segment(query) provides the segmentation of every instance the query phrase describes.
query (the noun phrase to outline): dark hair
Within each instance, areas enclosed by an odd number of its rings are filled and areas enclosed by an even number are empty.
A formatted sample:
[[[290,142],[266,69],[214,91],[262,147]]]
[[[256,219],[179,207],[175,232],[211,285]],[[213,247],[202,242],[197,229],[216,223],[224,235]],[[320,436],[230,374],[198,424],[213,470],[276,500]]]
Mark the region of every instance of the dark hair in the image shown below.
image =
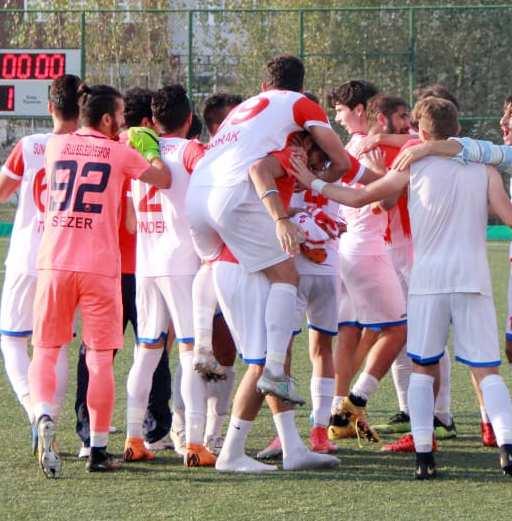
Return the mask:
[[[239,95],[220,92],[212,95],[206,99],[203,111],[203,118],[209,132],[212,133],[214,125],[220,125],[226,117],[229,112],[236,106],[243,102],[243,98]]]
[[[190,128],[187,135],[187,139],[193,139],[199,137],[202,131],[203,126],[201,120],[198,115],[194,112],[192,115],[192,120]]]
[[[367,120],[370,127],[376,123],[378,113],[383,114],[386,118],[390,118],[400,107],[408,107],[407,103],[403,98],[394,96],[387,96],[382,94],[378,94],[370,99],[367,104]]]
[[[64,121],[73,120],[77,120],[79,113],[79,108],[78,101],[79,95],[78,93],[81,82],[80,77],[70,74],[66,74],[53,80],[49,89],[49,99]]]
[[[96,128],[99,124],[104,114],[109,114],[114,118],[118,100],[123,98],[121,93],[113,87],[106,85],[94,85],[90,87],[82,82],[78,90],[80,113],[80,118],[83,125],[89,126]]]
[[[504,109],[505,109],[510,105],[512,104],[512,96],[509,96],[505,99],[504,104]]]
[[[445,139],[458,134],[459,129],[457,108],[452,102],[446,99],[438,97],[431,96],[422,99],[417,102],[413,110],[412,116],[417,124],[422,123],[422,127],[427,130],[433,139]]]
[[[344,83],[330,92],[328,96],[328,103],[331,108],[335,108],[335,104],[341,104],[346,106],[353,110],[357,105],[362,104],[366,110],[369,99],[378,94],[378,90],[376,86],[371,83],[364,80],[353,80]]]
[[[148,89],[138,87],[134,87],[126,91],[124,95],[125,109],[124,111],[125,123],[127,127],[138,126],[139,127],[144,117],[151,119],[152,117],[151,102],[154,92]]]
[[[447,100],[454,104],[457,110],[460,111],[460,105],[456,97],[452,94],[450,92],[447,87],[441,84],[438,83],[426,86],[416,89],[415,94],[418,101],[419,101],[427,97],[435,97]]]
[[[302,94],[306,97],[312,101],[318,104],[319,104],[319,99],[314,93],[307,91],[306,91]]]
[[[157,121],[165,132],[171,132],[180,128],[191,114],[191,105],[185,89],[181,84],[173,84],[162,88],[157,91],[153,97],[151,106],[155,120]]]
[[[267,63],[264,78],[266,85],[270,88],[300,92],[303,88],[304,76],[305,72],[303,63],[300,59],[292,55],[281,55],[274,58]]]

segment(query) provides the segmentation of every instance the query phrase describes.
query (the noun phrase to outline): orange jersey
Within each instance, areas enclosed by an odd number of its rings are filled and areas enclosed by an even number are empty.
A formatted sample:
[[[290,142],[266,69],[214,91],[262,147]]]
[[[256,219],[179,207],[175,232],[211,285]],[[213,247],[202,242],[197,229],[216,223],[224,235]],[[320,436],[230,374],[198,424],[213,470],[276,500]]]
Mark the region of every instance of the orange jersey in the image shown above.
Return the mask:
[[[56,135],[49,140],[46,148],[45,163],[48,185],[48,198],[45,211],[44,230],[38,257],[38,269],[51,269],[95,273],[108,276],[117,276],[120,272],[119,234],[120,208],[123,184],[126,178],[138,179],[150,166],[139,153],[111,139],[91,128],[83,128],[73,134]]]

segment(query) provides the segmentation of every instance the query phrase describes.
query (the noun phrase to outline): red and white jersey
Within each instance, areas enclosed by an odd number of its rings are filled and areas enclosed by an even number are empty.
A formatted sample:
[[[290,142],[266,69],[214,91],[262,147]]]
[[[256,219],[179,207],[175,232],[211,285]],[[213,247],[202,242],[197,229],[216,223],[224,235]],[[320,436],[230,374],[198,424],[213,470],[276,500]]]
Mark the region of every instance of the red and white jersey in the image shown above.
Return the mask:
[[[409,210],[411,219],[414,254],[414,260],[409,282],[409,294],[470,293],[478,293],[492,297],[492,288],[487,256],[486,234],[488,215],[488,177],[485,165],[473,163],[464,166],[453,160],[436,156],[430,156],[413,163],[410,168],[409,197]]]
[[[172,182],[169,189],[159,189],[138,181],[132,181],[132,195],[137,221],[136,275],[148,277],[176,275],[192,275],[196,273],[201,262],[194,251],[185,210],[185,197],[191,177],[192,171],[198,159],[203,153],[203,146],[198,142],[175,137],[160,137],[160,147],[161,157],[171,172]]]
[[[263,92],[247,100],[232,110],[210,142],[203,158],[198,164],[191,182],[191,186],[232,186],[248,180],[249,168],[254,162],[274,151],[282,150],[286,145],[291,134],[315,126],[330,127],[327,115],[321,107],[300,93],[282,90],[272,90]]]
[[[347,232],[343,234],[340,240],[340,250],[347,254],[370,255],[379,255],[384,254],[386,250],[384,236],[388,222],[387,213],[376,204],[373,203],[360,208],[351,208],[346,206],[342,206],[342,214],[347,223]],[[345,149],[351,154],[355,155],[359,147],[359,143],[365,135],[359,134],[353,134]],[[360,162],[364,165],[364,159]],[[359,187],[356,183],[355,188]]]
[[[11,152],[1,170],[2,174],[20,182],[19,191],[19,198],[7,257],[5,263],[8,268],[18,272],[36,274],[36,261],[43,230],[44,201],[46,200],[46,186],[44,163],[44,155],[47,142],[52,133],[36,134],[24,137],[17,143]]]

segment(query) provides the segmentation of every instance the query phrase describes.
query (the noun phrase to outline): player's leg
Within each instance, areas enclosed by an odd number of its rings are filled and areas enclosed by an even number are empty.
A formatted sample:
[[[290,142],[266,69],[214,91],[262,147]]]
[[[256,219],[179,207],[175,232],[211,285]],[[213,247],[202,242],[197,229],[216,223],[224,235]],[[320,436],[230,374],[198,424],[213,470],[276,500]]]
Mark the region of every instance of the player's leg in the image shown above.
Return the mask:
[[[2,352],[6,374],[17,397],[28,417],[29,422],[33,423],[33,417],[28,379],[28,370],[30,363],[28,352],[28,338],[32,334],[33,322],[33,304],[37,278],[32,275],[24,273],[16,273],[7,268],[3,285],[0,309],[0,345]]]
[[[113,365],[115,351],[123,347],[123,316],[120,277],[109,277],[86,273],[77,273],[78,295],[83,327],[83,341],[86,347],[86,361],[89,374],[89,381],[86,400],[90,418],[90,438],[91,452],[85,468],[91,472],[113,471],[119,468],[119,463],[107,451],[108,440],[115,399],[115,387]]]
[[[234,365],[236,354],[236,347],[227,325],[221,313],[219,313],[214,317],[213,334],[213,349],[215,357],[223,368],[226,378],[216,382],[209,382],[207,388],[207,418],[205,430],[205,444],[210,451],[218,455],[223,444],[222,429],[229,412],[235,377]]]
[[[497,445],[496,439],[493,428],[486,410],[485,407],[482,392],[479,384],[473,372],[471,372],[471,379],[474,390],[478,401],[480,412],[481,417],[480,426],[481,437],[483,445],[489,447],[496,447]]]
[[[450,295],[409,295],[408,308],[408,326],[407,337],[408,355],[413,361],[413,371],[411,375],[408,393],[408,401],[410,414],[412,435],[416,453],[416,463],[415,478],[420,479],[427,479],[435,477],[435,463],[433,457],[433,440],[434,398],[435,393],[434,382],[438,368],[438,362],[443,355],[447,339],[451,317],[450,308]]]
[[[47,270],[43,270],[39,272],[34,300],[34,307],[33,358],[29,368],[29,381],[31,400],[38,433],[38,461],[45,475],[50,478],[55,478],[59,476],[61,471],[61,461],[54,447],[56,428],[54,418],[56,401],[55,397],[57,386],[56,368],[60,350],[59,346],[70,343],[72,336],[73,315],[79,296],[76,273]]]
[[[482,394],[484,406],[494,430],[498,447],[500,447],[500,465],[504,473],[512,475],[512,403],[509,391],[503,379],[499,374],[500,354],[496,316],[492,297],[483,294],[452,294],[452,309],[454,332],[454,348],[456,360],[469,366],[479,384]]]

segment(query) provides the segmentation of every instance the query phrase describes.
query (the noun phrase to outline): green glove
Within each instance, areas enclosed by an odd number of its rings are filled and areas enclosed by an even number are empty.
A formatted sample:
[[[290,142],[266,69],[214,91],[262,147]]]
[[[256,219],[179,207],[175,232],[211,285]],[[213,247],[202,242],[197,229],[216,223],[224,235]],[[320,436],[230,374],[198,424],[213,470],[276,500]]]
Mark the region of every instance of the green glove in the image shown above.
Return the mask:
[[[158,136],[152,129],[144,127],[130,127],[128,130],[128,141],[129,145],[143,155],[144,158],[149,162],[156,158],[160,159],[159,141]]]

